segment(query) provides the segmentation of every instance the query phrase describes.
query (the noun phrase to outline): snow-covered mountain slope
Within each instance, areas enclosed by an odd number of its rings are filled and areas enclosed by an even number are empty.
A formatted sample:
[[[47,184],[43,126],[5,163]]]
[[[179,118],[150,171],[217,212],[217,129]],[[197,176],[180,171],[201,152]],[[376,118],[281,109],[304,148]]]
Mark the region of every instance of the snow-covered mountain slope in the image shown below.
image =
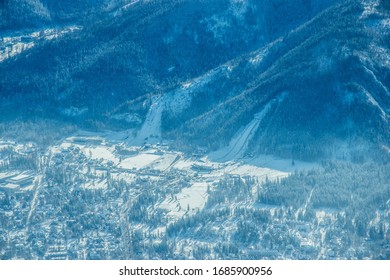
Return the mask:
[[[185,141],[195,141],[200,145],[216,148],[225,146],[229,147],[236,135],[245,125],[252,127],[258,113],[272,100],[288,92],[286,98],[275,108],[265,116],[248,144],[249,150],[253,153],[275,153],[285,157],[312,159],[325,156],[336,156],[346,158],[359,154],[366,154],[374,145],[380,150],[389,146],[390,133],[389,124],[390,103],[389,62],[389,36],[388,13],[372,2],[345,1],[322,13],[312,20],[292,31],[286,36],[257,51],[241,56],[225,65],[231,65],[229,73],[198,91],[206,101],[218,99],[213,107],[195,116],[187,117],[189,113],[204,108],[201,102],[193,102],[183,114],[175,117],[180,120],[186,120],[182,124],[167,130],[167,134]],[[346,143],[349,149],[340,148]],[[245,128],[242,137],[246,135]],[[224,96],[219,96],[222,91]]]
[[[165,1],[115,2],[102,18],[95,17],[79,31],[50,42],[40,44],[21,54],[0,64],[0,81],[2,120],[39,118],[60,120],[90,128],[133,129],[136,143],[170,138],[178,148],[192,150],[195,145],[211,150],[229,149],[238,157],[247,154],[274,154],[280,157],[309,160],[332,156],[360,159],[360,154],[376,155],[389,149],[389,36],[388,9],[377,1],[286,1],[282,0],[266,1],[203,1],[199,0]],[[264,112],[261,119],[256,117],[259,112]]]
[[[21,29],[41,29],[44,27],[48,28],[49,26],[53,27],[60,24],[70,24],[79,23],[83,21],[92,14],[101,13],[101,11],[110,7],[114,8],[114,1],[108,0],[81,0],[76,1],[72,0],[64,0],[60,1],[50,0],[4,0],[0,2],[0,31],[8,32],[17,31]]]
[[[119,104],[147,94],[170,91],[179,84],[198,77],[229,60],[242,54],[261,47],[314,16],[319,11],[302,0],[286,1],[287,5],[279,5],[281,1],[233,1],[227,0],[209,1],[199,0],[138,1],[124,9],[121,5],[131,3],[126,1],[119,1],[111,7],[107,5],[107,12],[94,17],[92,13],[82,21],[82,31],[46,44],[41,44],[11,61],[0,64],[0,73],[2,77],[0,82],[1,96],[7,99],[11,96],[15,100],[2,109],[10,111],[4,115],[30,115],[36,113],[45,117],[69,117],[61,113],[67,108],[88,108],[79,118],[89,124],[102,121],[102,116],[116,108]],[[33,102],[41,105],[27,108],[24,104]],[[59,5],[47,2],[48,7]],[[88,2],[81,1],[85,7]],[[30,102],[19,102],[26,99]]]
[[[104,2],[88,0],[82,1],[16,0],[0,2],[0,10],[7,3],[39,3],[50,13],[50,20],[42,22],[31,16],[35,25],[24,25],[0,34],[0,195],[0,259],[332,259],[390,259],[390,172],[390,143],[389,122],[390,104],[389,1],[380,0],[112,0],[96,14],[88,6]],[[80,26],[69,31],[63,26]]]

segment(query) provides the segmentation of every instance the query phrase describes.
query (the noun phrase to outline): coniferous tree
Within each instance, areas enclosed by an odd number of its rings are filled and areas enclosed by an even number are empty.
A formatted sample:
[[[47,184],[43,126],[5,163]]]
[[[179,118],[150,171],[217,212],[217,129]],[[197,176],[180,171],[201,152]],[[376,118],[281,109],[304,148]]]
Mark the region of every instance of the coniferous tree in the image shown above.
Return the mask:
[[[386,10],[390,10],[390,0],[381,0],[380,5],[382,7],[386,9]]]

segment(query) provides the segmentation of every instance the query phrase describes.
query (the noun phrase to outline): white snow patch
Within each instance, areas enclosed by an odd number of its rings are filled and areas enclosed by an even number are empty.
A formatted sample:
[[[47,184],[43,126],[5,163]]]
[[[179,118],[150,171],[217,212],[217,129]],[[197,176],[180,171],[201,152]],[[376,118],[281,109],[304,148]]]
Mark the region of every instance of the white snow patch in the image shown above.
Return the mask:
[[[250,58],[249,61],[252,64],[256,66],[260,64],[260,63],[264,58],[264,57],[268,55],[269,51],[268,51],[269,49],[268,48],[264,48],[255,54],[255,56]]]
[[[390,19],[388,18],[386,19],[385,19],[381,21],[381,25],[389,31],[388,28],[390,28]]]
[[[178,219],[186,214],[189,215],[194,214],[198,211],[202,210],[207,200],[208,195],[207,192],[208,184],[201,182],[197,182],[199,183],[194,183],[191,187],[182,189],[180,193],[176,195],[172,198],[166,199],[162,204],[161,202],[160,208],[165,209],[169,211],[168,216],[174,221]]]
[[[387,115],[380,105],[378,103],[368,91],[364,91],[365,94],[368,100],[374,107],[378,108],[381,113],[382,119],[384,119],[386,122],[387,116]]]
[[[182,170],[189,170],[193,164],[194,162],[188,159],[182,159],[180,160],[175,164],[175,168]]]
[[[141,1],[139,0],[134,0],[130,1],[130,3],[128,3],[121,8],[121,9],[125,10],[129,8],[135,4]]]
[[[288,172],[278,171],[278,170],[262,167],[258,167],[253,165],[243,164],[244,165],[240,165],[236,168],[228,172],[231,174],[235,174],[243,176],[253,176],[257,177],[260,181],[265,181],[266,177],[270,180],[274,180],[280,178],[284,178],[288,176],[289,174]]]
[[[210,159],[225,160],[229,160],[236,159],[242,157],[245,153],[247,149],[250,140],[251,140],[259,126],[262,120],[271,108],[272,102],[269,102],[263,109],[260,113],[255,114],[254,118],[245,128],[234,135],[228,146],[217,151],[209,155]]]
[[[133,142],[133,144],[137,145],[141,145],[145,143],[145,142],[150,143],[157,143],[161,138],[161,121],[162,113],[164,109],[165,105],[164,99],[160,96],[152,96],[152,104],[148,112],[144,123]]]
[[[82,188],[91,190],[106,189],[107,189],[107,181],[105,178],[104,180],[98,181],[94,181],[86,183],[87,184],[82,185]]]
[[[151,154],[141,154],[134,157],[127,158],[120,163],[119,166],[120,167],[126,169],[140,169],[147,166],[160,157],[159,155]]]
[[[266,104],[260,112],[256,114],[251,122],[246,126],[235,134],[231,140],[229,145],[209,154],[208,158],[213,161],[228,161],[233,160],[242,159],[248,151],[247,152],[249,142],[253,137],[259,127],[260,123],[270,110],[272,106],[280,104],[285,98],[288,94],[288,92],[284,92],[277,98],[272,100]]]
[[[308,170],[316,168],[320,168],[320,165],[316,163],[302,161],[289,159],[284,159],[273,156],[267,155],[260,155],[253,158],[244,159],[245,163],[256,166],[270,168],[270,170],[277,170],[289,173],[295,172],[293,171],[297,170]]]
[[[177,160],[181,157],[179,155],[175,154],[165,154],[158,159],[153,162],[150,166],[152,168],[156,170],[165,171],[166,171],[172,167],[173,167],[174,164],[176,160]]]
[[[378,4],[379,6],[379,1],[377,0],[365,0],[367,1],[363,1],[363,4],[364,10],[361,16],[362,19],[369,17],[369,16],[378,12],[377,9]]]
[[[390,147],[386,146],[387,145],[382,145],[382,147],[389,155],[390,153]]]
[[[390,53],[389,49],[381,47],[375,44],[371,44],[370,47],[370,52],[374,54],[375,54],[375,56],[374,58],[376,63],[378,63],[382,66],[385,67],[390,68]],[[372,56],[371,59],[373,59]]]
[[[88,147],[84,148],[84,154],[85,152],[86,156],[90,156],[93,159],[99,160],[100,159],[107,161],[110,161],[116,164],[120,161],[115,157],[115,156],[112,151],[112,148],[110,147],[102,146],[99,146],[95,147]]]

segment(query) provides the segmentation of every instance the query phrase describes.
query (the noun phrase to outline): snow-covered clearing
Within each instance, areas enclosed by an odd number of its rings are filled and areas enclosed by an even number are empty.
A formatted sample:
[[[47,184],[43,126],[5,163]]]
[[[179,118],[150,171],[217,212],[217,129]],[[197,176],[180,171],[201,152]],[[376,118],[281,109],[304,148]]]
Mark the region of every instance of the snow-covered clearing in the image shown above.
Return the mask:
[[[178,155],[173,153],[171,154],[166,154],[162,156],[158,159],[153,162],[150,166],[153,169],[162,171],[166,171],[170,168],[174,166],[175,162],[181,157]]]
[[[116,164],[120,162],[119,161],[114,155],[111,147],[102,146],[98,146],[96,147],[92,147],[84,148],[84,153],[87,155],[85,156],[89,156],[93,159],[99,160],[101,159],[105,161],[110,161]]]
[[[257,130],[262,120],[271,108],[272,101],[265,106],[261,112],[255,115],[253,120],[242,130],[235,134],[227,147],[225,147],[209,155],[211,159],[222,160],[226,160],[224,161],[241,158],[245,153],[248,147],[249,142],[252,138]]]
[[[279,171],[274,169],[257,167],[252,165],[244,164],[245,165],[240,165],[236,168],[229,171],[229,174],[235,174],[243,176],[255,176],[260,180],[258,181],[263,181],[267,178],[270,180],[274,180],[278,178],[284,178],[288,176],[290,174],[287,172]]]
[[[41,183],[43,177],[44,176],[40,175],[36,177],[37,182],[35,190],[32,201],[30,205],[30,209],[28,214],[27,216],[26,225],[30,225],[31,218],[34,211],[38,202],[39,196],[40,191],[43,187]]]
[[[256,56],[251,57],[249,60],[249,61],[251,64],[256,66],[259,65],[268,54],[269,50],[268,48],[265,48],[253,54]]]
[[[184,159],[179,160],[175,165],[174,167],[181,170],[189,170],[193,164],[194,162],[192,160],[183,158]]]
[[[225,64],[209,71],[205,74],[187,81],[183,83],[179,89],[170,92],[164,96],[165,108],[170,112],[174,114],[179,114],[188,108],[189,108],[194,97],[201,92],[204,91],[204,87],[214,81],[219,77],[227,75],[232,70],[234,66],[230,64]]]
[[[190,215],[195,213],[199,210],[202,210],[207,200],[208,195],[207,190],[208,186],[207,183],[201,182],[197,182],[199,183],[194,183],[191,187],[182,189],[180,193],[176,195],[172,198],[170,198],[161,203],[160,208],[168,210],[168,214],[172,220],[176,220],[186,214]]]
[[[141,1],[139,0],[133,0],[123,6],[122,9],[125,10],[129,8],[139,2]]]
[[[273,156],[267,155],[260,155],[254,158],[242,159],[246,164],[253,165],[259,167],[263,167],[268,168],[271,170],[278,170],[284,172],[291,173],[297,170],[307,170],[320,167],[320,165],[316,163],[308,162],[301,161],[297,160],[284,159]]]
[[[120,167],[124,169],[130,169],[128,170],[135,169],[139,169],[145,167],[150,164],[154,161],[160,158],[160,156],[159,155],[151,154],[141,154],[134,157],[127,158],[120,163],[119,166]]]

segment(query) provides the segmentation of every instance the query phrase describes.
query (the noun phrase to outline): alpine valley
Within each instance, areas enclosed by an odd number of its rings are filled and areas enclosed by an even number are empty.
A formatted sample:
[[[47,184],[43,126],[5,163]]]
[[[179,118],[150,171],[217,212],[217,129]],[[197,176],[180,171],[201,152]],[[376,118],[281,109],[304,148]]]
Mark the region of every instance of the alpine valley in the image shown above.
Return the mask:
[[[0,259],[390,259],[390,0],[95,0],[3,0],[0,6]]]

